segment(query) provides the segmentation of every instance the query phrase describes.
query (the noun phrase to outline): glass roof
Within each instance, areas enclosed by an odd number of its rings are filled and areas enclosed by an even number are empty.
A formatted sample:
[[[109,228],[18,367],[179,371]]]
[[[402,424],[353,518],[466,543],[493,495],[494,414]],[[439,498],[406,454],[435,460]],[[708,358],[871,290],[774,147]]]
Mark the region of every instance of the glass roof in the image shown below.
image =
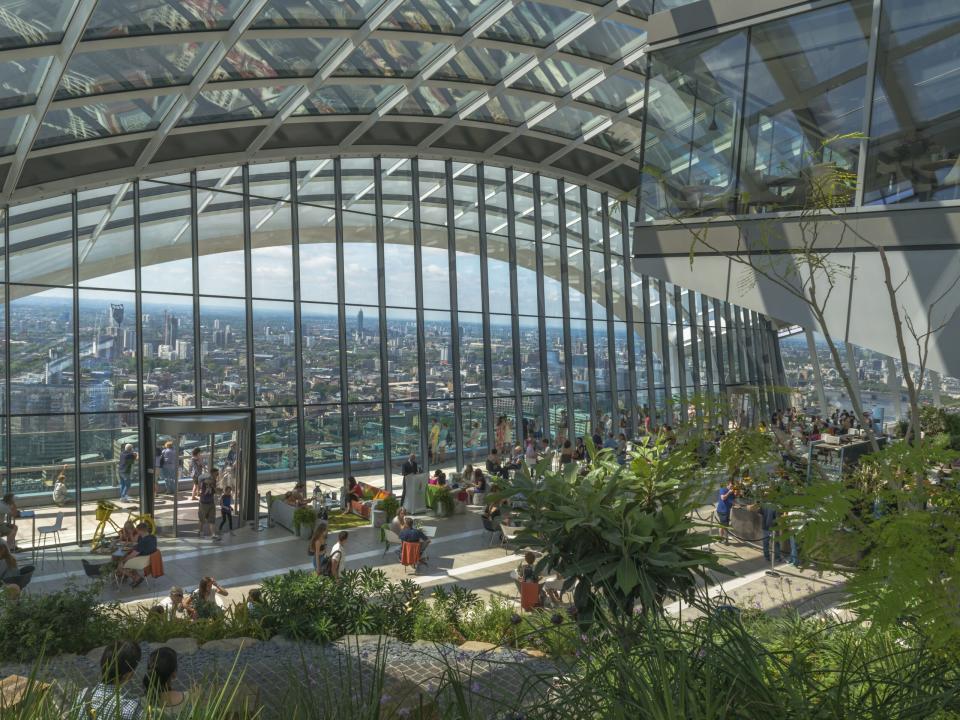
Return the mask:
[[[645,58],[633,52],[645,43],[645,24],[652,0],[400,0],[98,0],[0,0],[0,163],[14,163],[3,191],[12,196],[31,151],[64,145],[100,141],[129,134],[213,125],[223,122],[269,127],[269,133],[235,133],[235,138],[257,137],[257,148],[237,147],[237,154],[259,151],[283,122],[320,123],[325,115],[371,115],[367,127],[387,115],[393,123],[436,127],[396,132],[397,137],[441,140],[461,116],[472,123],[490,124],[499,134],[544,133],[569,139],[577,151],[605,158],[578,164],[613,169],[624,163],[635,169],[634,140],[637,129],[622,113],[643,99]],[[178,145],[189,141],[193,131],[177,130]],[[149,166],[153,156],[132,158],[141,169]],[[150,145],[149,153],[159,153],[166,135]],[[323,130],[314,133],[318,145],[327,144]],[[498,134],[479,135],[492,145]],[[31,114],[40,120],[36,126],[24,119]],[[620,69],[630,53],[630,70]]]

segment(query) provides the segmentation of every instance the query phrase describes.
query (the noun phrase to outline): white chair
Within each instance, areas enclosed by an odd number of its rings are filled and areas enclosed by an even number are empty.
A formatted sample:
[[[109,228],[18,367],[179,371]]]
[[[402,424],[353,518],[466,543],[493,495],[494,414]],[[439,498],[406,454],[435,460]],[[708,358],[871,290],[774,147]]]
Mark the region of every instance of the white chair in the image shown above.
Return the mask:
[[[383,531],[384,533],[385,549],[383,555],[384,557],[390,549],[390,546],[394,544],[401,547],[402,542],[398,535],[393,530],[388,527],[384,527]]]
[[[40,542],[41,554],[40,564],[42,569],[44,565],[47,537],[53,535],[54,550],[59,556],[61,564],[63,561],[63,554],[60,545],[61,542],[60,533],[63,527],[64,512],[58,512],[56,516],[56,521],[54,525],[48,526],[42,526],[37,528],[38,540]]]
[[[502,545],[507,553],[511,549],[507,546],[515,539],[521,528],[515,526],[505,525],[501,522],[500,527],[502,538]]]
[[[151,588],[153,584],[153,579],[151,575],[147,575],[145,571],[150,565],[150,556],[148,555],[134,557],[126,561],[123,565],[123,570],[136,571],[142,574]],[[123,576],[118,574],[118,582]]]
[[[471,506],[478,506],[483,507],[485,504],[485,499],[486,493],[478,492],[469,493],[470,503]]]

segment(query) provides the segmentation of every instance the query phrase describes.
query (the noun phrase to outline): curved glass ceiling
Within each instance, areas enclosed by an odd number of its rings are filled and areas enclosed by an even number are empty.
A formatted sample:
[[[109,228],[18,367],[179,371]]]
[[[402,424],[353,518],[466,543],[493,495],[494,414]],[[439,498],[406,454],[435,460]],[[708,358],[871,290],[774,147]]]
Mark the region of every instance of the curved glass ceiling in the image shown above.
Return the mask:
[[[5,165],[4,199],[45,180],[69,178],[67,163],[56,157],[90,144],[114,146],[92,163],[79,162],[74,173],[149,174],[153,161],[250,154],[288,147],[333,147],[338,153],[361,148],[415,146],[421,154],[431,151],[503,154],[549,171],[570,173],[609,187],[633,188],[641,123],[636,114],[643,100],[642,59],[650,2],[612,0],[238,0],[11,0],[0,3],[0,173]],[[202,130],[229,122],[231,131],[210,147]]]

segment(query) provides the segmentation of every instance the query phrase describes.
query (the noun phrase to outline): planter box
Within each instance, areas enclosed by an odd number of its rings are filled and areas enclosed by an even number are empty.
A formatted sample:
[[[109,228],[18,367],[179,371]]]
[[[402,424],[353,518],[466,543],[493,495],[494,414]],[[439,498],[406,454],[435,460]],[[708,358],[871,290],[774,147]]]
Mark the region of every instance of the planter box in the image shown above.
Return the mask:
[[[751,511],[744,507],[740,507],[734,506],[731,512],[731,529],[735,536],[748,541],[755,541],[762,540],[763,535],[761,515],[759,511]]]

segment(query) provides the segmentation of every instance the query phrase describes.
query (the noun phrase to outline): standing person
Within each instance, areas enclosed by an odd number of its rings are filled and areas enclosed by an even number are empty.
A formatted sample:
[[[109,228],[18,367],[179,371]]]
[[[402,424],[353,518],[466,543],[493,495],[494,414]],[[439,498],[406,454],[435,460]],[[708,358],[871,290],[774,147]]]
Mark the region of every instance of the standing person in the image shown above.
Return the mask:
[[[324,521],[319,521],[308,543],[308,552],[313,556],[314,568],[317,575],[321,575],[321,559],[324,555],[326,542],[328,531],[328,524]]]
[[[405,501],[406,489],[406,479],[408,475],[419,473],[419,467],[417,463],[416,453],[411,453],[403,464],[401,469],[402,477],[403,477],[400,503],[402,507]]]
[[[179,472],[178,461],[172,439],[165,442],[159,457],[159,461],[160,474],[165,484],[168,494],[175,494],[177,491],[177,485]]]
[[[479,450],[480,434],[480,425],[478,421],[474,420],[472,423],[468,441],[467,442],[467,446],[475,450]],[[472,455],[472,459],[476,459],[477,455]]]
[[[227,454],[221,467],[221,469],[225,476],[228,475],[232,477],[236,477],[236,467],[239,457],[238,449],[236,441],[231,441]]]
[[[716,506],[716,513],[718,521],[720,525],[720,540],[725,544],[729,542],[728,538],[730,521],[730,515],[736,496],[733,477],[731,477],[726,486],[721,488],[718,492],[718,500]]]
[[[506,424],[505,416],[500,416],[497,421],[495,428],[495,449],[498,451],[503,451],[505,447],[506,429]]]
[[[200,480],[206,468],[201,453],[201,449],[198,447],[193,449],[191,454],[190,469],[190,473],[193,483],[191,500],[197,500],[199,493],[201,484]]]
[[[440,433],[440,427],[435,417],[433,418],[429,433],[429,438],[431,457],[434,462],[438,461],[438,456]]]
[[[770,549],[771,539],[774,533],[777,519],[777,510],[775,505],[769,502],[765,502],[761,508],[761,517],[763,534],[762,547],[765,560],[770,561],[771,557]],[[781,543],[779,539],[774,541],[774,558],[776,563],[782,562],[781,553]]]
[[[16,546],[16,539],[18,527],[14,520],[20,516],[20,512],[15,501],[15,497],[13,493],[6,493],[0,501],[0,535],[6,538],[7,546],[14,552],[22,552],[21,548]]]
[[[141,699],[128,693],[124,687],[132,677],[141,658],[141,651],[138,644],[128,641],[115,641],[103,651],[100,660],[100,682],[91,688],[87,688],[80,696],[72,714],[73,717],[92,718],[100,718],[112,720],[140,720],[145,716]]]
[[[443,442],[442,459],[444,458],[448,448],[454,447],[456,443],[455,437],[452,429],[446,421],[443,424],[444,437]]]
[[[199,534],[200,538],[205,537],[205,529],[209,526],[209,533],[213,540],[220,540],[220,536],[214,533],[215,505],[216,481],[218,473],[217,469],[212,469],[210,477],[204,480],[199,489],[198,502]]]
[[[201,579],[197,589],[184,602],[184,606],[192,618],[197,619],[209,618],[220,614],[221,609],[216,600],[217,596],[227,596],[227,591],[220,586],[212,576],[206,576]]]
[[[232,487],[226,486],[220,499],[221,519],[218,530],[218,536],[222,534],[224,524],[227,523],[229,533],[233,535],[233,508]]]
[[[572,462],[574,458],[574,452],[571,441],[568,438],[563,441],[560,457],[560,462],[561,468]]]
[[[134,450],[132,444],[126,444],[123,449],[119,457],[117,470],[118,472],[120,488],[120,500],[123,502],[131,502],[128,495],[131,484],[131,476],[134,464],[138,460],[139,456]]]
[[[330,574],[334,579],[338,579],[342,571],[345,567],[346,559],[345,550],[349,535],[348,531],[341,531],[338,535],[338,542],[334,544],[329,554],[330,568]]]

